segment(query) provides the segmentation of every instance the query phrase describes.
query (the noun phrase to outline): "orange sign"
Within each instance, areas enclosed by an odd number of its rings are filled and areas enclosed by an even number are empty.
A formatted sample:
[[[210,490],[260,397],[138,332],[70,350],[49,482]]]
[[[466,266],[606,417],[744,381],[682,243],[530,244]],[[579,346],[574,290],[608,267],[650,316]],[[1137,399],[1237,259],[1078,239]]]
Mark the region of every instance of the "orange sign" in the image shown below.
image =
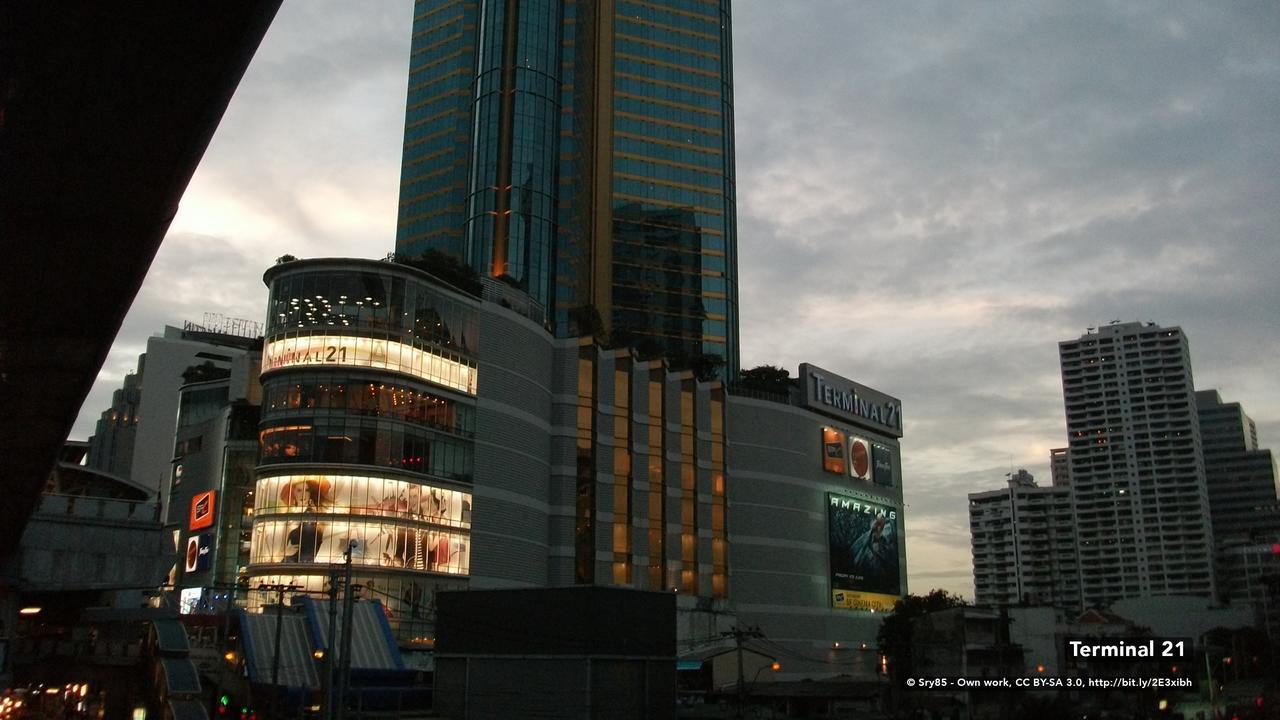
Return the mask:
[[[190,530],[196,530],[213,526],[215,494],[213,490],[195,495],[192,499],[189,527]]]
[[[845,454],[844,450],[845,438],[844,433],[829,427],[823,427],[822,432],[823,456],[823,466],[825,471],[838,474],[845,474]]]

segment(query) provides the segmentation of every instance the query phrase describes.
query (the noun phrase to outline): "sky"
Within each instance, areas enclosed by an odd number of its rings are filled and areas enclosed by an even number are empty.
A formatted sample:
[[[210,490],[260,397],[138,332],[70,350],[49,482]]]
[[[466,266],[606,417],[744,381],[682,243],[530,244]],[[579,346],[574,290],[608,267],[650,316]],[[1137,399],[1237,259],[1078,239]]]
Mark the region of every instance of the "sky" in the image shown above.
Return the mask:
[[[973,597],[966,494],[1003,487],[1005,473],[1024,467],[1048,484],[1048,450],[1066,442],[1056,343],[1117,319],[1181,326],[1190,340],[1196,386],[1241,402],[1258,424],[1260,445],[1280,449],[1280,36],[1280,7],[1270,2],[926,2],[876,3],[841,0],[739,0],[733,7],[742,366],[815,364],[902,399],[905,429],[902,447],[909,590],[922,594],[936,587]],[[267,293],[260,277],[279,255],[381,257],[393,249],[412,10],[409,0],[285,2],[251,64],[183,199],[177,215],[72,432],[83,440],[153,333],[210,312],[262,321]]]

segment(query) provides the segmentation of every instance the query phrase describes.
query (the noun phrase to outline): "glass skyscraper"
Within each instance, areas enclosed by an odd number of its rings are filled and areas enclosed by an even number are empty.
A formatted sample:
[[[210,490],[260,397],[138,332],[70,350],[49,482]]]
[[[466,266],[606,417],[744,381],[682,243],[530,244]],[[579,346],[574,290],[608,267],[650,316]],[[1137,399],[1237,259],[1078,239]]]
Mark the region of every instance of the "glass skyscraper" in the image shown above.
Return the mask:
[[[546,308],[558,335],[575,333],[593,308],[616,344],[682,359],[714,354],[725,359],[729,378],[738,368],[735,199],[730,1],[724,0],[417,0],[415,6],[396,252],[407,256],[435,248],[461,258],[482,273],[519,287]]]

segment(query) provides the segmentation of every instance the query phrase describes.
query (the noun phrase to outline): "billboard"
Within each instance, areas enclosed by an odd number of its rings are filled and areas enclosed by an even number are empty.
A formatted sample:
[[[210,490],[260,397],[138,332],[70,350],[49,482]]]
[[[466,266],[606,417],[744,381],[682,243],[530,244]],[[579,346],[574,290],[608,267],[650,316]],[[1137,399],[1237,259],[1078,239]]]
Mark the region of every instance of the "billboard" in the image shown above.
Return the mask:
[[[824,470],[827,472],[844,475],[845,471],[845,434],[831,427],[822,427],[823,464]]]
[[[192,499],[189,526],[191,531],[213,526],[215,503],[214,505],[215,491],[208,491],[194,495]]]
[[[179,610],[180,614],[193,614],[199,611],[202,599],[203,588],[187,588],[180,591]]]
[[[849,443],[849,456],[850,474],[854,479],[866,481],[871,480],[871,467],[872,463],[871,452],[871,443],[865,438],[850,436]]]
[[[879,485],[888,486],[894,486],[893,473],[893,456],[892,449],[884,445],[874,444],[872,450],[872,459],[873,465],[872,474],[874,483]]]
[[[212,545],[212,534],[206,533],[197,536],[193,535],[188,538],[186,547],[184,568],[186,573],[207,571],[211,565]]]
[[[888,502],[858,498],[828,492],[827,496],[832,607],[865,610],[891,610],[901,593],[901,570],[899,558],[899,537],[901,518],[896,508]]]

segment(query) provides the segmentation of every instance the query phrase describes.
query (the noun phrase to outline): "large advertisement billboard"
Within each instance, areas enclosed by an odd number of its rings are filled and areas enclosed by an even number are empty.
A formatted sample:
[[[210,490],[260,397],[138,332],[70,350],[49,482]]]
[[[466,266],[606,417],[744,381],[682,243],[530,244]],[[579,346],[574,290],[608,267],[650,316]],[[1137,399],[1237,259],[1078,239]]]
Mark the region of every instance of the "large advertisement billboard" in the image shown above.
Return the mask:
[[[827,493],[829,530],[832,607],[865,610],[891,610],[901,593],[901,570],[899,558],[899,537],[901,517],[896,507],[887,502]]]

